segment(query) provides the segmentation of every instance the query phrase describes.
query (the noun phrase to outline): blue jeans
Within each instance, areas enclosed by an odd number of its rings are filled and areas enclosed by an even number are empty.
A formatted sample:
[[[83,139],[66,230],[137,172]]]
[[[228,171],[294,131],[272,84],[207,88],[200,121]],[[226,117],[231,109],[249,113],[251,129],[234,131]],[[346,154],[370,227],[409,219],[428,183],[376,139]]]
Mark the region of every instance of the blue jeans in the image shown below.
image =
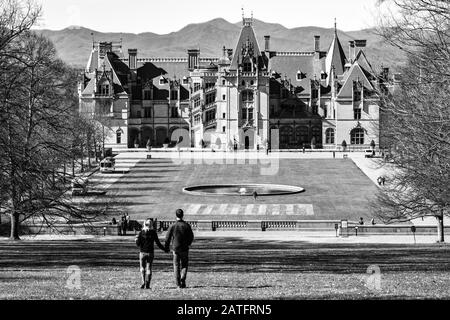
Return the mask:
[[[188,251],[184,252],[175,252],[174,250],[173,254],[173,258],[174,274],[177,287],[178,286],[185,285],[187,274],[189,258],[188,257]]]

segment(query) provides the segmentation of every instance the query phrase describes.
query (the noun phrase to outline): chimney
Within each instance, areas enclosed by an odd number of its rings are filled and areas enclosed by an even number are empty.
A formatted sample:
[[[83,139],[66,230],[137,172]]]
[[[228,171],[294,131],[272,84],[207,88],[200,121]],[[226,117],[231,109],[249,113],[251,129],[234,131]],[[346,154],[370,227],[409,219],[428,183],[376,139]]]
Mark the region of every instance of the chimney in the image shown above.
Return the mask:
[[[264,36],[265,42],[265,52],[269,52],[270,50],[270,37],[271,36],[268,35]]]
[[[112,52],[112,42],[101,42],[98,44],[99,58],[99,59],[103,59],[105,57],[108,52]]]
[[[359,48],[363,48],[366,47],[367,40],[355,40],[355,47]]]
[[[316,35],[314,37],[314,51],[316,52],[320,52],[320,36]]]
[[[191,70],[192,70],[199,67],[199,62],[200,50],[198,49],[191,49],[189,50],[188,51],[188,69]]]
[[[356,55],[358,54],[361,49],[366,47],[367,40],[355,40],[354,59],[356,59]]]
[[[349,41],[349,60],[352,64],[353,63],[355,56],[355,41]]]
[[[129,60],[129,66],[130,70],[136,70],[137,68],[137,49],[130,49],[128,50]]]

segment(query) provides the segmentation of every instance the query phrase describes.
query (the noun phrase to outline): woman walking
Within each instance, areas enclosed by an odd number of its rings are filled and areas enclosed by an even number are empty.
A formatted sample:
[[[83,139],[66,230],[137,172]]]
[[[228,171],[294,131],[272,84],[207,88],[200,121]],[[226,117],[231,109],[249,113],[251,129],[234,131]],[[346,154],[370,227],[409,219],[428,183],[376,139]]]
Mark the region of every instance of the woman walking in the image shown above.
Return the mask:
[[[167,253],[168,252],[165,248],[161,243],[159,239],[153,224],[153,219],[147,219],[141,232],[137,235],[135,240],[137,245],[140,249],[139,260],[140,258],[140,270],[142,278],[142,282],[141,289],[150,289],[150,284],[152,276],[152,265],[154,258],[154,243],[156,243],[160,249]]]

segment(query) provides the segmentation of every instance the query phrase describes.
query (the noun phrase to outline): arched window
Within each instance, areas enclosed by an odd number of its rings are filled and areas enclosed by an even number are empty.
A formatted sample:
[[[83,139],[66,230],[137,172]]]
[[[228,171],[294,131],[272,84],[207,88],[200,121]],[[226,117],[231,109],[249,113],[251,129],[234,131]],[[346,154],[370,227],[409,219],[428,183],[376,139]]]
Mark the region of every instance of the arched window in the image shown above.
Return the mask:
[[[327,128],[325,134],[326,140],[326,144],[334,144],[335,142],[335,130],[332,128]]]
[[[247,90],[242,92],[242,101],[245,102],[253,102],[254,98],[254,96],[253,91]]]
[[[250,59],[246,59],[243,63],[243,72],[252,72],[252,64]]]
[[[308,127],[304,126],[301,126],[296,128],[296,139],[298,143],[309,143],[308,138],[309,140],[309,131]]]
[[[360,145],[364,144],[364,130],[361,128],[356,128],[352,130],[350,134],[351,136],[351,144],[354,145]]]
[[[294,134],[294,130],[292,127],[288,126],[282,126],[280,130],[280,142],[282,146],[283,147],[284,147],[288,146],[293,138]]]

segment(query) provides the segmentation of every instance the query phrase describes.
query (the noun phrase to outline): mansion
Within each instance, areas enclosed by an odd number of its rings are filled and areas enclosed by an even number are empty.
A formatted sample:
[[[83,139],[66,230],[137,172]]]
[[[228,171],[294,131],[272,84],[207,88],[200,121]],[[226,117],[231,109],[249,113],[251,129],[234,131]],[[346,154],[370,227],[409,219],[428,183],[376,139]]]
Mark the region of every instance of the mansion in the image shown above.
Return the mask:
[[[344,140],[350,147],[367,148],[373,140],[379,146],[379,92],[388,80],[388,68],[376,73],[364,54],[365,40],[350,41],[347,56],[335,30],[334,37],[326,52],[321,50],[320,36],[314,36],[314,52],[283,52],[272,50],[269,36],[265,36],[264,48],[260,48],[254,31],[252,18],[243,18],[241,33],[234,48],[223,47],[220,58],[203,58],[199,49],[188,50],[186,58],[138,58],[138,49],[128,49],[128,59],[123,56],[121,43],[105,42],[95,43],[79,86],[80,112],[104,123],[109,132],[105,143],[108,148],[119,149],[151,146],[159,147],[165,144],[177,144],[186,147],[210,147],[216,149],[263,149],[269,147],[276,149],[323,148],[332,149],[340,147]]]

